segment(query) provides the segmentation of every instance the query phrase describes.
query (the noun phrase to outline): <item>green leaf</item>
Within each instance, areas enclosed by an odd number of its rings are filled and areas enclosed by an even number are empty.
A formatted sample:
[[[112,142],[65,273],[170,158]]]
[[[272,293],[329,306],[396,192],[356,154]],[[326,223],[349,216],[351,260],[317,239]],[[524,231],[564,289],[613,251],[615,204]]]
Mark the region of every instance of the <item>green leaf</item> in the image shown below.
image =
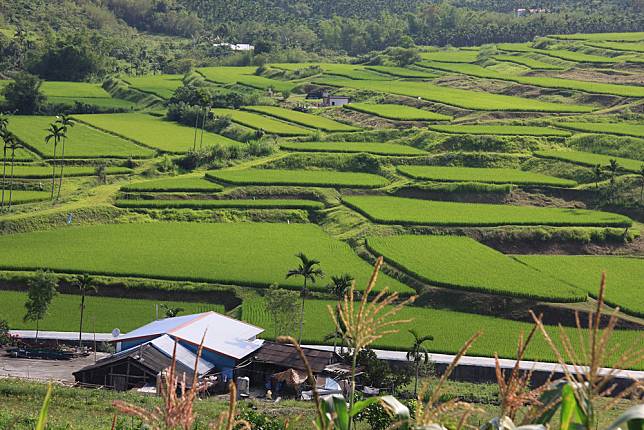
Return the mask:
[[[35,430],[45,430],[46,423],[48,415],[48,411],[52,393],[53,387],[50,381],[47,391],[46,395],[41,408]]]
[[[341,395],[331,395],[325,400],[333,402],[334,409],[335,413],[334,422],[334,428],[338,430],[349,430],[349,423],[350,419],[345,398]]]
[[[583,424],[585,421],[585,415],[575,396],[574,388],[569,383],[562,387],[561,412],[561,425],[560,430],[569,430],[574,429],[576,424]]]
[[[640,404],[630,408],[618,417],[606,430],[621,430],[621,426],[626,423],[629,430],[642,430],[644,427],[644,404]]]
[[[353,406],[353,407],[349,412],[349,417],[353,417],[358,414],[365,408],[373,404],[380,402],[380,398],[378,397],[372,397],[356,402]]]

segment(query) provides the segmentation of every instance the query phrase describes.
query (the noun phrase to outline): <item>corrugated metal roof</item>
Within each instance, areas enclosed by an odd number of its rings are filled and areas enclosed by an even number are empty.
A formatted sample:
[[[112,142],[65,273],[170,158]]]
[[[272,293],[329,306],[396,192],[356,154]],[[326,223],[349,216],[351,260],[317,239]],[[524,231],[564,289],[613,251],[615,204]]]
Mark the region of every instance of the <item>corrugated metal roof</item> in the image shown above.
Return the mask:
[[[265,342],[257,352],[254,357],[254,361],[265,363],[301,370],[305,370],[304,364],[297,351],[293,345],[275,343],[273,342]],[[312,370],[316,373],[322,372],[326,366],[336,361],[335,354],[331,351],[325,351],[307,348],[302,348]]]
[[[183,364],[186,368],[194,369],[197,355],[183,346],[167,335],[163,335],[151,341],[150,344],[171,359],[174,355],[177,362]],[[207,373],[216,366],[200,356],[197,366],[198,375],[203,375]],[[176,351],[175,348],[175,342],[176,344]]]
[[[115,339],[118,342],[167,334],[195,345],[201,344],[202,338],[204,348],[236,359],[240,359],[256,351],[260,346],[252,341],[265,330],[260,328],[214,312],[205,313],[168,318],[150,323]]]

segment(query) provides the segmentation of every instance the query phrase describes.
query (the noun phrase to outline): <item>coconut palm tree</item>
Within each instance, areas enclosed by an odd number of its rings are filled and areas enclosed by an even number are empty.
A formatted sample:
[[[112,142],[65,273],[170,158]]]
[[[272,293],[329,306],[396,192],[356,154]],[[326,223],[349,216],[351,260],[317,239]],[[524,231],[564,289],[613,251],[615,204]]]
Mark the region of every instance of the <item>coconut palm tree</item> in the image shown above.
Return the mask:
[[[62,138],[61,157],[60,159],[61,163],[59,182],[56,200],[57,202],[59,198],[62,186],[64,171],[64,166],[65,146],[67,139],[67,133],[69,128],[74,127],[75,123],[72,118],[65,114],[61,114],[57,119],[56,123],[63,127],[64,131],[63,140]]]
[[[620,167],[616,159],[610,159],[608,167],[608,169],[610,176],[611,201],[613,198],[614,200],[616,189],[616,179],[617,173]]]
[[[342,300],[354,281],[354,278],[350,274],[346,273],[339,276],[335,276],[335,275],[331,277],[331,283],[327,287],[331,293],[336,297],[338,301]],[[333,334],[333,349],[334,353],[336,352],[337,342],[337,338],[343,334],[338,331],[340,330],[335,330]],[[337,313],[337,307],[336,310]]]
[[[406,355],[408,361],[413,361],[415,368],[415,380],[414,395],[416,396],[418,388],[419,372],[421,363],[429,363],[429,351],[422,345],[427,341],[432,341],[434,338],[430,335],[420,337],[416,330],[410,328],[409,332],[413,337],[413,343]]]
[[[596,189],[598,189],[599,185],[598,185],[601,180],[602,180],[603,176],[604,173],[601,165],[599,164],[598,164],[594,166],[593,172],[595,181]]]
[[[51,198],[53,201],[55,189],[55,178],[56,170],[55,166],[56,158],[56,153],[58,145],[65,134],[65,128],[55,122],[50,125],[48,130],[47,130],[49,134],[45,137],[45,143],[48,144],[52,141],[54,146],[52,165],[52,173],[51,194]]]
[[[314,284],[318,278],[324,278],[324,273],[320,267],[320,261],[315,259],[309,259],[304,253],[300,252],[296,256],[300,261],[299,267],[289,270],[286,276],[286,279],[295,276],[301,276],[303,279],[303,286],[301,290],[301,300],[302,298],[301,307],[299,337],[297,342],[302,342],[304,311],[304,301],[308,291],[307,284],[309,280]]]
[[[78,277],[77,277],[73,284],[79,288],[81,295],[80,314],[79,337],[79,348],[83,347],[82,346],[83,318],[84,314],[86,293],[89,291],[97,291],[97,286],[94,285],[94,281],[92,277],[88,274],[84,274]]]
[[[9,188],[8,210],[11,210],[13,192],[14,180],[14,176],[15,154],[16,150],[22,147],[22,146],[16,137],[12,133],[7,133],[4,138],[5,144],[7,148],[11,150],[11,155],[10,174],[11,180]]]

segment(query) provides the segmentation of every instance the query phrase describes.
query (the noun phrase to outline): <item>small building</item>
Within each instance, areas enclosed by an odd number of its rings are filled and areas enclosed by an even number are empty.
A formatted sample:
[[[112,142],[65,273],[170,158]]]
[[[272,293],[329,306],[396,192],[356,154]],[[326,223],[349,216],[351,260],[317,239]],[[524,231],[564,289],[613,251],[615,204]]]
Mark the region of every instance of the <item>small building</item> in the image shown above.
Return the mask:
[[[245,43],[231,44],[233,43],[216,43],[212,45],[214,46],[212,47],[224,47],[229,49],[233,51],[251,51],[255,49],[254,45],[249,44]]]
[[[263,341],[256,338],[264,330],[254,326],[214,312],[182,316],[155,321],[112,340],[116,345],[116,353],[74,373],[77,382],[110,387],[119,390],[125,390],[146,385],[154,384],[160,372],[170,366],[174,353],[177,360],[177,373],[185,373],[187,380],[191,380],[199,346],[203,341],[203,347],[197,370],[200,378],[210,375],[217,375],[217,382],[224,383],[233,378],[235,368],[261,347]]]
[[[342,106],[350,103],[350,97],[346,96],[336,95],[331,95],[327,91],[322,94],[322,107]]]

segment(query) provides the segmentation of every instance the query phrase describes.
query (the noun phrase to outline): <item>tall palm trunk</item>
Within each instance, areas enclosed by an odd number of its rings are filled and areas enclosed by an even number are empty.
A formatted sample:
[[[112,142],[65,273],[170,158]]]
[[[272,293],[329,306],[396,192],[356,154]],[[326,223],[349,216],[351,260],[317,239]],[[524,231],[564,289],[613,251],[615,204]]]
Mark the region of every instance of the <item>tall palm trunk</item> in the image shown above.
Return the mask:
[[[305,296],[307,289],[307,280],[305,276],[304,281],[304,285],[301,296],[302,301],[301,302],[301,309],[299,329],[299,334],[298,343],[301,343],[303,335],[303,325],[305,306]]]
[[[52,172],[51,191],[51,195],[50,197],[53,201],[55,189],[55,185],[56,159],[57,141],[57,137],[54,143],[54,148],[52,164]]]
[[[197,113],[195,121],[194,131],[193,150],[197,149],[196,148],[196,145],[198,129],[199,117],[200,117],[201,109],[197,112]]]
[[[6,179],[6,164],[7,150],[6,146],[4,146],[3,151],[3,168],[2,185],[2,189],[1,194],[2,192],[1,203],[0,208],[4,208],[5,197]]]
[[[39,327],[39,319],[37,319],[36,322],[36,335],[35,340],[36,344],[38,343]]]
[[[83,290],[83,293],[81,297],[80,319],[79,334],[79,348],[82,348],[82,335],[83,325],[84,307],[85,297],[85,293]]]
[[[419,365],[418,361],[415,365],[415,377],[414,396],[416,396],[417,395],[419,379]]]
[[[12,197],[14,182],[14,170],[15,152],[15,148],[12,148],[11,163],[11,180],[10,184],[9,193],[8,210],[11,210],[12,201]]]
[[[64,170],[64,164],[65,144],[67,139],[68,138],[64,137],[62,143],[61,154],[60,173],[58,189],[56,199],[57,202],[59,199],[62,186]]]

